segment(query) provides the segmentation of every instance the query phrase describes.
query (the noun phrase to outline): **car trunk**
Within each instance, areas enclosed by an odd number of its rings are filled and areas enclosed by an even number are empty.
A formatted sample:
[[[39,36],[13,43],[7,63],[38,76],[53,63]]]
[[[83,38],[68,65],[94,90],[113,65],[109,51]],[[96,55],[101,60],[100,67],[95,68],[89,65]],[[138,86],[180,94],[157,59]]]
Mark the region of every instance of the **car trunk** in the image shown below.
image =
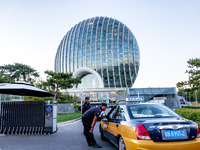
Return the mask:
[[[158,142],[175,141],[192,140],[196,138],[197,132],[196,124],[190,121],[180,118],[152,118],[145,119],[147,118],[143,119],[138,119],[138,123],[141,124],[143,124],[149,133],[151,137],[154,142]]]

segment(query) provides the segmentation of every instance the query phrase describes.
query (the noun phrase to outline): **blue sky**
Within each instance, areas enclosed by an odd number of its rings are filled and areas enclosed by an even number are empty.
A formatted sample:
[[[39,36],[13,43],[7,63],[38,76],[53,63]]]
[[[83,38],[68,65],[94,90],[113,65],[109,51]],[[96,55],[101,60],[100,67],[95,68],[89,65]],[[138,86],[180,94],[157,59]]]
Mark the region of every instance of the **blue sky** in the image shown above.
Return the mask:
[[[60,42],[66,33],[76,24],[85,19],[97,16],[104,16],[111,17],[118,20],[127,25],[135,35],[139,45],[141,57],[140,68],[138,76],[133,87],[174,87],[178,81],[187,80],[187,74],[185,74],[188,59],[200,57],[200,0],[98,0],[41,0],[28,1],[24,0],[0,0],[0,65],[9,64],[16,62],[26,64],[39,71],[43,79],[45,77],[44,70],[54,70],[54,60],[57,49]]]

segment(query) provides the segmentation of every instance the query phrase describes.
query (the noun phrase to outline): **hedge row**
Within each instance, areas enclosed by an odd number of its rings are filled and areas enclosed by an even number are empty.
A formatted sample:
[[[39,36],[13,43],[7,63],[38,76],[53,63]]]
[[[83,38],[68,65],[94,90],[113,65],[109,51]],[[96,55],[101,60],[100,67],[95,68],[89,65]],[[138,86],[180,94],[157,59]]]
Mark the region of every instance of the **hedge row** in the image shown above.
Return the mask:
[[[192,109],[185,108],[181,109],[176,109],[175,112],[176,112],[183,117],[187,119],[191,120],[195,119],[195,121],[200,121],[200,109]]]
[[[200,109],[200,106],[186,106],[183,108],[195,109]]]

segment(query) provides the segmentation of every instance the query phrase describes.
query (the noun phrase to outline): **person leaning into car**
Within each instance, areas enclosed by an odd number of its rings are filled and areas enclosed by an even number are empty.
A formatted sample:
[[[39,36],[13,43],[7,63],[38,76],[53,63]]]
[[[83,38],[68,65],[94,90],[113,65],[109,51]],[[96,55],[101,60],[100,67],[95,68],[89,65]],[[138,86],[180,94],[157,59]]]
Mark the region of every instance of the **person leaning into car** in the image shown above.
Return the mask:
[[[98,145],[95,140],[94,137],[93,133],[94,127],[96,123],[98,118],[102,111],[105,111],[107,108],[107,104],[105,103],[101,103],[101,106],[97,107],[94,107],[85,112],[82,117],[82,121],[84,128],[84,134],[86,138],[88,145],[89,146],[93,146],[95,148],[100,148],[102,147]]]
[[[85,102],[82,106],[82,114],[84,114],[89,108],[90,110],[90,105],[89,101],[90,97],[85,97]]]

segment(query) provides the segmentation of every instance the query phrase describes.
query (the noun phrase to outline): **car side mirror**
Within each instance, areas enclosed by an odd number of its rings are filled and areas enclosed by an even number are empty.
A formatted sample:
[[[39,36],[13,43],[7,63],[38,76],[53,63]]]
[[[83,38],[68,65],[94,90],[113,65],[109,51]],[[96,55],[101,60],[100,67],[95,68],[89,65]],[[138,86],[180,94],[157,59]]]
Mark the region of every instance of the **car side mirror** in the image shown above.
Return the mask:
[[[101,117],[102,119],[106,118],[106,114],[104,113],[102,113]]]
[[[101,121],[109,122],[108,121],[108,120],[105,113],[102,113],[101,118],[102,118]]]

